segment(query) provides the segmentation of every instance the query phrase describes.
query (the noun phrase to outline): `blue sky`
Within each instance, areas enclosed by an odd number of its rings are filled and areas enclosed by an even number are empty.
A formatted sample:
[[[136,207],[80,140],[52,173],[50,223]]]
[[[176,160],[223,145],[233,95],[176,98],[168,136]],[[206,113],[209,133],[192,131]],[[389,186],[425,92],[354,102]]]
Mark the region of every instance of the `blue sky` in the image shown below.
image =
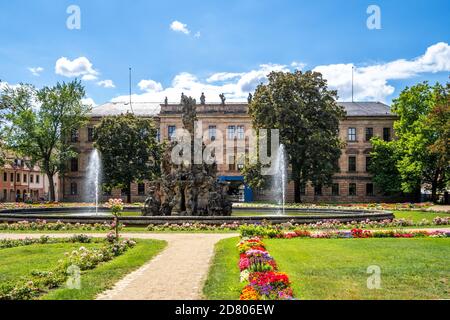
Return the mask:
[[[143,101],[162,101],[166,95],[174,102],[182,92],[196,96],[205,91],[208,101],[217,101],[219,93],[224,92],[229,100],[244,100],[248,93],[272,70],[315,69],[324,73],[331,87],[337,89],[342,100],[349,100],[351,90],[351,67],[355,66],[355,95],[357,100],[377,100],[389,102],[396,97],[403,87],[425,80],[446,82],[450,71],[450,0],[418,1],[397,1],[330,0],[300,1],[250,0],[208,1],[75,0],[69,1],[39,0],[2,0],[0,4],[0,79],[12,85],[22,82],[31,83],[39,87],[82,77],[90,101],[99,104],[112,100],[123,100],[128,92],[128,66],[133,68],[133,99]],[[371,4],[378,5],[381,13],[381,29],[371,30],[367,28],[366,22],[370,15],[366,11]],[[65,25],[70,15],[66,12],[69,5],[77,5],[81,11],[80,29],[71,30]]]

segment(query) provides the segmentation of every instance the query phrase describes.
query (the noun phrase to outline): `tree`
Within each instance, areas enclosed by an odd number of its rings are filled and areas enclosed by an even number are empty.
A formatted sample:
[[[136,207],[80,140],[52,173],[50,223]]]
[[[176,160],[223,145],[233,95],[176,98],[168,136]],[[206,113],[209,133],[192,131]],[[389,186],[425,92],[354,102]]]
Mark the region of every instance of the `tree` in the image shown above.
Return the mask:
[[[432,87],[425,82],[410,88],[406,88],[394,102],[392,109],[400,118],[394,125],[398,138],[398,146],[402,155],[397,164],[402,180],[402,191],[407,192],[413,192],[419,190],[422,185],[431,190],[432,194],[432,201],[437,201],[437,192],[443,188],[448,181],[449,169],[449,158],[444,156],[449,152],[439,152],[439,148],[435,148],[440,141],[447,141],[446,148],[448,148],[448,129],[446,134],[445,128],[449,124],[440,122],[449,119],[448,108],[449,90],[438,83]]]
[[[426,81],[409,88],[405,88],[393,103],[392,110],[399,118],[394,124],[397,140],[390,142],[374,140],[374,150],[372,162],[372,171],[374,175],[374,180],[380,186],[385,186],[387,191],[393,191],[399,186],[392,181],[396,175],[402,192],[419,194],[422,186],[430,190],[432,195],[432,201],[437,201],[437,193],[445,188],[449,184],[450,156],[449,144],[450,136],[449,84],[445,87],[438,83],[431,87]],[[396,151],[389,154],[385,151],[389,149]],[[387,168],[388,164],[395,167]],[[395,184],[395,188],[388,188]]]
[[[300,192],[301,186],[309,182],[317,186],[331,184],[333,174],[339,170],[338,161],[341,154],[342,143],[338,137],[340,120],[344,115],[344,110],[336,104],[337,92],[328,90],[326,81],[320,73],[308,71],[304,73],[298,70],[294,73],[273,72],[268,75],[268,83],[259,85],[249,106],[249,110],[255,129],[278,129],[280,134],[280,142],[285,145],[292,170],[292,180],[294,181],[295,201],[300,203],[301,199]]]
[[[371,159],[369,167],[369,171],[373,176],[373,181],[376,187],[380,190],[382,190],[385,195],[394,195],[402,192],[400,172],[397,167],[398,157],[398,153],[396,149],[396,142],[394,141],[387,142],[375,136],[371,141],[372,142],[373,150],[371,154]]]
[[[137,117],[130,113],[126,113],[128,114],[103,118],[101,122],[95,129],[94,137],[95,143],[95,147],[100,151],[102,160],[104,175],[104,183],[107,188],[125,188],[127,192],[127,202],[131,203],[131,183],[140,181],[153,179],[159,175],[160,169],[159,163],[160,161],[161,148],[156,138],[157,132],[151,119],[146,119]]]
[[[75,157],[77,153],[69,142],[68,138],[73,131],[78,129],[86,123],[90,107],[82,103],[82,99],[85,95],[85,91],[79,80],[67,83],[58,83],[53,87],[44,87],[38,90],[30,85],[22,84],[14,88],[7,86],[0,97],[0,109],[4,111],[3,134],[7,148],[28,158],[33,163],[39,164],[49,179],[49,201],[55,201],[54,175],[62,171],[70,158]]]

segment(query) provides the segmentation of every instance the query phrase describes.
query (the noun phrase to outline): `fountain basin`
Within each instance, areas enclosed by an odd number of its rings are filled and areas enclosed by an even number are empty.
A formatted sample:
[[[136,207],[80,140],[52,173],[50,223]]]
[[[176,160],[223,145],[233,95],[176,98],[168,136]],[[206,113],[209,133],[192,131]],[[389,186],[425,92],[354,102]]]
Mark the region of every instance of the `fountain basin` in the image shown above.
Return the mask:
[[[394,218],[393,212],[388,211],[354,210],[320,209],[286,209],[286,215],[279,215],[273,214],[274,209],[256,209],[262,214],[256,215],[251,215],[251,208],[239,209],[239,214],[234,216],[122,216],[119,221],[128,226],[140,226],[169,224],[200,223],[214,225],[237,222],[241,224],[259,224],[264,221],[268,221],[274,224],[290,222],[301,224],[335,220],[343,222],[360,221],[364,221],[368,219],[374,221],[380,221]],[[113,218],[108,212],[106,208],[99,209],[99,215],[96,215],[95,208],[52,208],[16,209],[0,211],[0,223],[10,223],[22,221],[27,221],[31,222],[35,221],[44,220],[48,222],[55,222],[91,224],[100,223],[111,222]]]

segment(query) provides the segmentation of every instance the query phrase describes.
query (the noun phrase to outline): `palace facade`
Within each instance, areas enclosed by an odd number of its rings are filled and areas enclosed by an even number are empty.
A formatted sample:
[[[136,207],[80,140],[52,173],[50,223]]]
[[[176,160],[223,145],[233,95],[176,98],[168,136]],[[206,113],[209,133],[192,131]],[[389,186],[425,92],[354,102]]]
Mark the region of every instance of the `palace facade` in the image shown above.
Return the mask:
[[[332,187],[315,187],[308,184],[302,191],[302,200],[306,202],[373,202],[394,200],[384,197],[382,191],[375,188],[367,168],[370,161],[371,144],[370,139],[374,136],[378,136],[385,140],[393,139],[393,124],[396,118],[390,111],[389,106],[379,102],[339,102],[346,112],[346,117],[340,122],[340,138],[347,143],[339,160],[340,172],[335,174]],[[73,202],[82,201],[92,201],[92,196],[86,194],[86,172],[90,155],[93,149],[93,135],[95,125],[99,123],[103,117],[132,112],[138,116],[154,119],[155,124],[159,129],[158,137],[161,141],[171,139],[177,129],[182,128],[181,113],[181,106],[177,104],[143,103],[132,103],[132,109],[128,103],[112,102],[93,108],[89,125],[72,134],[71,140],[79,152],[78,158],[72,159],[68,165],[69,171],[60,178],[60,199]],[[236,144],[242,146],[248,152],[250,142],[245,132],[253,127],[246,103],[197,104],[197,116],[206,135],[204,137],[205,142],[216,140],[220,134],[238,143],[224,146],[223,155],[227,157],[218,167],[220,180],[229,182],[230,193],[234,201],[243,201],[270,200],[271,190],[253,190],[244,184],[244,179],[240,172],[241,165],[237,164]],[[148,189],[148,183],[132,184],[132,202],[141,202],[145,200]],[[114,190],[109,194],[103,194],[104,201],[111,197],[121,197],[126,198],[125,193],[120,190]],[[288,187],[288,201],[294,201],[293,182]]]

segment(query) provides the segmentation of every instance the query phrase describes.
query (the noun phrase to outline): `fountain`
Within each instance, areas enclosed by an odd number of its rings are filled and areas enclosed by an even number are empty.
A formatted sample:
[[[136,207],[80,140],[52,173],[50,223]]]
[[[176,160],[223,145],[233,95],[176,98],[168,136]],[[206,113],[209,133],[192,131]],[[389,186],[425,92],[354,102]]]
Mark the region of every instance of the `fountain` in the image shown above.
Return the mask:
[[[94,199],[95,205],[95,212],[98,216],[99,194],[100,189],[101,169],[101,162],[100,158],[99,153],[95,148],[90,155],[87,170],[86,184],[85,188],[86,192],[86,198],[89,203]]]
[[[281,144],[277,151],[277,155],[275,161],[275,169],[274,167],[275,172],[273,176],[273,189],[275,196],[275,198],[280,208],[278,211],[278,214],[285,214],[286,191],[287,185],[287,166],[285,146]]]
[[[149,189],[149,195],[145,202],[143,213],[144,216],[230,216],[232,209],[231,203],[228,198],[227,191],[228,185],[217,180],[217,162],[207,163],[204,161],[197,165],[194,160],[195,141],[194,136],[195,121],[197,120],[196,107],[196,100],[183,95],[181,103],[182,109],[182,119],[183,127],[190,135],[191,143],[190,148],[191,154],[189,155],[190,161],[183,162],[179,164],[175,164],[172,160],[172,154],[173,150],[177,145],[177,141],[172,141],[166,148],[162,156],[161,163],[161,178],[151,182]],[[200,149],[204,152],[206,148],[204,142]],[[214,154],[209,154],[210,159],[214,159]]]

